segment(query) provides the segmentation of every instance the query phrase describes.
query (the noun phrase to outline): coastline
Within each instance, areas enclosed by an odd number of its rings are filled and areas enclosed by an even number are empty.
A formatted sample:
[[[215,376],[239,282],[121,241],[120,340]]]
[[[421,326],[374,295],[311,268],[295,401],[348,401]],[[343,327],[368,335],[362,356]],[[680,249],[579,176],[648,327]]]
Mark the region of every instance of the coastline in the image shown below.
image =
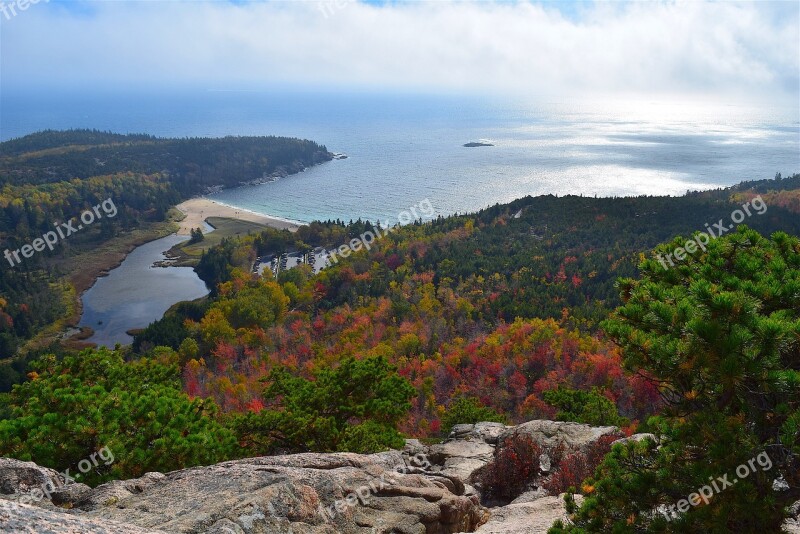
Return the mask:
[[[202,228],[205,221],[208,217],[220,217],[246,221],[278,229],[283,229],[295,232],[300,227],[300,223],[271,216],[263,215],[245,209],[237,208],[203,197],[197,197],[185,201],[175,207],[186,216],[179,223],[178,235],[189,235],[192,228]]]

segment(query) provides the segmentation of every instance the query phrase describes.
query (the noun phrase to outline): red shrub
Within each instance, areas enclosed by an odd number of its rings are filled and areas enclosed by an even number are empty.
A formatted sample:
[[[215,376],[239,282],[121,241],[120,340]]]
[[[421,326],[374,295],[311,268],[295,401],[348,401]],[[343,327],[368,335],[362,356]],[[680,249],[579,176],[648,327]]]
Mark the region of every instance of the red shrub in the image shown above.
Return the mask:
[[[579,488],[584,480],[594,474],[596,468],[611,449],[611,443],[622,436],[616,435],[603,436],[585,452],[578,451],[567,454],[563,445],[552,447],[543,447],[523,433],[505,441],[503,447],[496,449],[494,461],[486,466],[480,474],[479,482],[483,490],[484,497],[490,500],[510,501],[527,491],[540,487],[545,489],[550,495],[557,495],[564,492],[571,487]],[[550,460],[550,466],[547,472],[542,472],[540,461],[542,454],[546,454]]]
[[[526,434],[519,434],[508,440],[495,451],[495,457],[492,463],[488,464],[481,474],[480,482],[486,498],[510,501],[527,491],[535,488],[537,480],[543,480],[546,475],[541,469],[540,459],[544,453],[550,458],[550,473],[561,465],[564,452],[564,446],[560,445],[556,447],[542,447]]]
[[[553,475],[542,485],[550,494],[557,495],[564,492],[571,487],[579,489],[584,481],[594,474],[596,468],[611,449],[611,444],[618,439],[620,435],[606,435],[591,445],[587,452],[577,452],[567,455],[558,465],[553,467]]]

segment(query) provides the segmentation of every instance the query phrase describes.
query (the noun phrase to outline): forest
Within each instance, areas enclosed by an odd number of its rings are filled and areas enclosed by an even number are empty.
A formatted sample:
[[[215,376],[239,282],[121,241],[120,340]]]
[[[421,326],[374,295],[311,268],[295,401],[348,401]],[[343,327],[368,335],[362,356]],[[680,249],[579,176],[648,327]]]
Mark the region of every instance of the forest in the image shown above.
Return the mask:
[[[133,134],[125,135],[93,130],[68,130],[64,131],[45,131],[1,143],[0,160],[0,183],[39,185],[123,173],[132,173],[144,175],[163,174],[175,190],[185,198],[214,186],[230,187],[276,174],[284,175],[298,172],[305,167],[332,160],[332,156],[324,146],[307,140],[272,136],[256,137],[193,138],[172,139]]]
[[[763,189],[774,202],[763,215],[753,215],[747,224],[765,236],[779,230],[800,235],[800,175],[791,178],[746,184],[733,188],[678,197],[650,197],[607,199],[539,197],[523,199],[471,215],[442,218],[431,223],[410,225],[382,240],[370,252],[362,251],[314,276],[307,268],[282,272],[276,280],[251,278],[249,266],[256,256],[345,239],[364,231],[364,223],[321,222],[300,235],[273,230],[225,242],[205,254],[196,270],[214,291],[210,300],[179,307],[136,337],[133,350],[141,355],[156,346],[169,346],[185,357],[184,386],[189,394],[214,398],[223,411],[241,412],[264,405],[261,380],[278,364],[302,374],[348,357],[384,354],[415,387],[416,394],[402,428],[414,436],[434,436],[441,432],[441,419],[453,398],[471,398],[514,421],[556,416],[556,406],[547,403],[544,395],[560,386],[601,393],[613,402],[621,417],[644,422],[659,399],[654,384],[623,371],[618,347],[599,334],[599,325],[621,301],[615,281],[636,276],[649,250],[677,235],[688,235],[706,222],[728,217],[739,201]]]
[[[134,337],[131,347],[74,351],[62,346],[45,347],[0,372],[0,453],[64,469],[104,444],[120,452],[114,466],[93,473],[91,483],[254,455],[312,451],[375,451],[401,446],[405,437],[440,440],[453,424],[489,420],[517,423],[537,418],[619,425],[625,433],[654,432],[663,442],[641,441],[615,447],[590,479],[570,493],[587,497],[582,507],[572,502],[573,524],[555,526],[553,532],[620,532],[753,531],[755,524],[779,525],[787,505],[800,495],[800,174],[674,197],[528,197],[474,213],[409,224],[316,274],[307,265],[261,277],[252,273],[253,261],[263,255],[339,245],[371,228],[371,221],[320,221],[292,233],[273,229],[225,240],[202,255],[195,270],[211,289],[209,297],[179,304]],[[187,192],[186,183],[146,166],[112,175],[93,176],[89,159],[69,155],[58,172],[75,173],[70,180],[46,181],[46,162],[33,163],[5,176],[4,191],[25,197],[0,197],[0,205],[24,232],[36,233],[45,221],[71,213],[65,209],[108,195],[129,211],[113,224],[134,226],[160,217]],[[60,311],[47,308],[46,293],[58,274],[46,260],[3,272],[0,327],[7,349]],[[646,512],[693,490],[713,473],[722,473],[764,450],[774,458],[776,469],[753,478],[712,506],[700,507],[670,523]],[[718,221],[729,222],[734,211],[759,197],[766,207],[667,269],[657,260]],[[77,132],[66,153],[116,151],[129,142],[137,155],[160,142],[145,136],[121,137],[97,132]],[[10,142],[6,155],[37,154],[50,159],[60,134],[45,131],[40,137]],[[779,477],[789,489],[779,495],[769,490]],[[106,238],[100,226],[88,241]]]

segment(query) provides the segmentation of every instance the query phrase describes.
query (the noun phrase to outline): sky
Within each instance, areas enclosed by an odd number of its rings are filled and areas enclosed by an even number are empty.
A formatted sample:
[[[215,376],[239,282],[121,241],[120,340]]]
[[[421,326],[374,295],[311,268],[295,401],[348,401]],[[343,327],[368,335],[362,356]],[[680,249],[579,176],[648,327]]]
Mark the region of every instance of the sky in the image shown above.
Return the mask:
[[[187,88],[211,90],[263,90],[290,87],[314,90],[333,90],[595,96],[616,95],[691,96],[699,98],[797,102],[800,97],[800,2],[710,2],[688,1],[650,2],[505,2],[385,1],[363,2],[344,0],[250,2],[246,1],[119,0],[93,1],[40,0],[21,9],[25,0],[0,0],[0,91]]]

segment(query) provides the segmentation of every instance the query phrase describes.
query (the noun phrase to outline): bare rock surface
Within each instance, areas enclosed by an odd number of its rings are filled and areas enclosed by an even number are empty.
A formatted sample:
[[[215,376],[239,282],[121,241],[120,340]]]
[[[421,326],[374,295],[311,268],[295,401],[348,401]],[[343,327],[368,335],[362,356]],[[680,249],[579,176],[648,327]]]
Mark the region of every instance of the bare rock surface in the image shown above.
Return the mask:
[[[178,471],[160,476],[149,475],[140,479],[105,484],[96,488],[88,498],[78,504],[82,517],[129,522],[143,528],[184,533],[253,533],[292,532],[296,534],[313,533],[449,533],[474,530],[485,515],[476,498],[452,493],[459,488],[440,476],[427,476],[409,467],[399,450],[371,455],[342,453],[330,454],[304,454],[246,459]]]
[[[98,519],[79,517],[58,511],[44,509],[37,507],[0,500],[0,532],[4,533],[27,534],[164,534],[158,531],[138,527],[130,524]]]
[[[460,424],[453,427],[448,437],[447,441],[458,440],[477,440],[492,444],[496,444],[499,436],[505,431],[513,427],[493,422],[481,422],[474,424]]]
[[[528,502],[517,502],[501,507],[491,509],[491,514],[489,520],[474,532],[481,534],[545,534],[557,519],[565,520],[567,516],[563,495],[542,497]],[[581,496],[576,496],[576,503],[582,502]]]
[[[67,508],[71,508],[77,503],[87,498],[93,492],[92,488],[85,484],[79,483],[72,483],[56,489],[51,494],[51,500],[54,505]]]
[[[514,499],[510,504],[516,504],[529,503],[543,498],[549,496],[549,494],[546,490],[542,488],[538,488],[538,489],[525,492]]]
[[[150,472],[139,478],[122,481],[111,481],[87,492],[82,493],[78,499],[73,503],[74,507],[85,511],[97,509],[106,506],[111,506],[130,496],[143,493],[146,489],[150,488],[160,481],[166,478],[164,474]]]
[[[26,462],[9,458],[0,458],[0,494],[6,495],[21,494],[28,493],[49,483],[54,487],[62,486],[62,478],[60,474],[52,469],[41,467],[32,462]]]
[[[626,444],[632,442],[640,442],[645,440],[649,440],[654,443],[658,444],[658,438],[654,434],[650,433],[637,433],[639,434],[634,434],[628,437],[619,439],[613,442],[613,444]]]
[[[430,446],[424,452],[432,463],[437,466],[441,473],[458,478],[466,483],[473,482],[473,475],[493,459],[498,437],[507,429],[512,428],[500,423],[482,422],[483,423],[455,425],[444,443]]]
[[[473,474],[493,459],[495,447],[484,442],[474,441],[454,441],[431,446],[429,450],[429,457],[434,464],[440,466],[442,473],[456,477],[464,481],[470,481]]]

